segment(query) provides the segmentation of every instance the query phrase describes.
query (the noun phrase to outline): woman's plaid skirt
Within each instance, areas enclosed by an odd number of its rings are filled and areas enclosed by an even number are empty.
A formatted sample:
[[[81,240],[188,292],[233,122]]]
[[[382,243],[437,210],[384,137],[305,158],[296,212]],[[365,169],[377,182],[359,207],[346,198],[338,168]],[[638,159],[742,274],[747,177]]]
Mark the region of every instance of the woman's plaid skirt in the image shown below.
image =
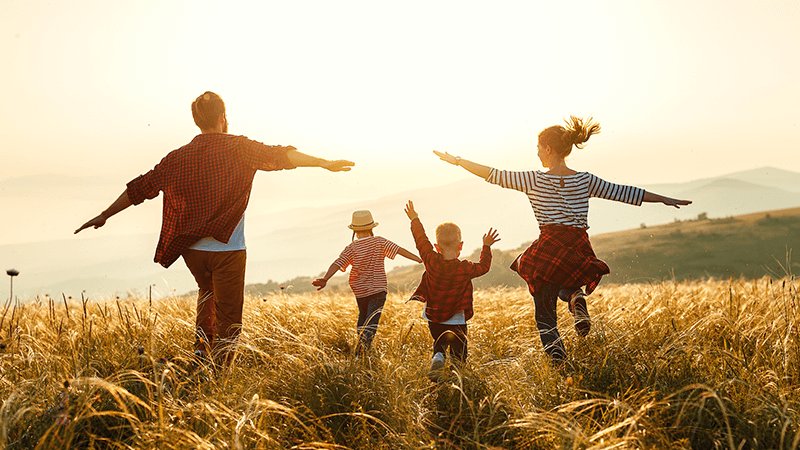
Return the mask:
[[[543,282],[565,288],[577,288],[585,286],[585,294],[590,294],[598,285],[603,275],[609,274],[610,270],[607,264],[596,257],[585,229],[578,228],[555,224],[540,227],[540,236],[512,263],[511,268],[525,280],[532,295]]]

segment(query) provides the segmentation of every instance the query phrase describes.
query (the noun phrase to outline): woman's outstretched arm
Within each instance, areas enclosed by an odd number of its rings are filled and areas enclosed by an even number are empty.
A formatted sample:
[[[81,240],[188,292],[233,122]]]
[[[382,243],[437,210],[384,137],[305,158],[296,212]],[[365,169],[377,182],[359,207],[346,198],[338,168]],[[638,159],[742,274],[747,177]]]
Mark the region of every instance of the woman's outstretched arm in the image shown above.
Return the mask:
[[[688,205],[693,202],[689,200],[684,200],[672,198],[664,196],[654,193],[647,191],[645,191],[642,201],[645,202],[663,203],[663,204],[677,208]]]
[[[488,178],[491,172],[491,168],[462,158],[451,155],[446,152],[441,152],[434,150],[433,152],[442,160],[449,163],[463,168],[475,175],[484,179]]]

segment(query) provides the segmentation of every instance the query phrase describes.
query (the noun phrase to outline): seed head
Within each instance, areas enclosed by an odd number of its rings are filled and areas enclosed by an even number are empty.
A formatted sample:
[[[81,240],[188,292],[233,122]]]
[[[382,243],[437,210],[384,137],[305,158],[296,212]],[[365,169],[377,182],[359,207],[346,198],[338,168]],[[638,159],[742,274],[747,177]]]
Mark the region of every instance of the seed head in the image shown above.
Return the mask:
[[[6,272],[10,277],[14,277],[19,275],[19,271],[16,271],[18,270],[11,268],[13,269],[8,269]]]

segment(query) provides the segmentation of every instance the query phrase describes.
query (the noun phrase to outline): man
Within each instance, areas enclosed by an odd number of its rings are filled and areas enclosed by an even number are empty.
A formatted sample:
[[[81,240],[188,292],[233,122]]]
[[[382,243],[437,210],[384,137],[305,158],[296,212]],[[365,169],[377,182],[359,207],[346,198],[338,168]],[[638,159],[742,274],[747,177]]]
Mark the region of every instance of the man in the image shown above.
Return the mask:
[[[349,171],[355,163],[344,160],[328,161],[298,152],[294,147],[268,146],[241,136],[227,134],[228,124],[223,100],[214,92],[205,92],[192,103],[192,116],[202,132],[186,145],[169,153],[153,169],[129,182],[125,191],[104,211],[78,228],[75,234],[88,227],[100,228],[111,217],[130,206],[135,205],[164,193],[162,227],[154,261],[167,268],[181,256],[197,282],[199,290],[197,305],[195,354],[202,359],[212,355],[217,362],[228,362],[241,330],[246,255],[244,239],[244,213],[248,202],[254,176],[257,170],[271,171],[301,167],[320,167],[334,172]]]

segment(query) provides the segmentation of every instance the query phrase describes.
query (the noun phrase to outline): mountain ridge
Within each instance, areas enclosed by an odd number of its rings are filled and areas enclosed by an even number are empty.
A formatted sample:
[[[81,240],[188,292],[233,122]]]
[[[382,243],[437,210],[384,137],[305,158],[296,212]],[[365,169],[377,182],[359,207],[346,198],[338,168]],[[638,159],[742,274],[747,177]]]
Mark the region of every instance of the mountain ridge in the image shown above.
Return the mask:
[[[532,240],[539,232],[527,198],[519,192],[501,189],[474,177],[434,188],[415,189],[363,202],[354,202],[318,208],[301,208],[264,214],[252,211],[247,214],[248,283],[288,279],[323,271],[350,240],[351,232],[346,227],[353,209],[371,209],[380,225],[375,231],[413,252],[414,247],[402,207],[407,199],[415,200],[424,222],[430,228],[443,221],[453,221],[461,226],[466,248],[479,248],[481,235],[491,226],[499,229],[502,239],[499,249],[513,249],[522,242]],[[146,212],[140,207],[125,213],[128,220],[135,215],[148,217],[147,233],[140,227],[128,226],[137,233],[113,236],[127,223],[121,217],[98,232],[102,235],[85,234],[23,244],[0,244],[0,264],[16,268],[23,273],[14,283],[21,295],[32,296],[45,290],[96,290],[88,283],[82,286],[75,279],[103,281],[112,275],[123,280],[114,291],[141,290],[144,278],[166,291],[188,291],[194,287],[194,281],[180,260],[166,271],[152,262],[159,224],[160,205],[152,203]],[[677,209],[651,204],[636,208],[596,199],[591,200],[589,218],[591,235],[694,218],[701,214],[718,218],[765,210],[775,210],[800,205],[800,196],[788,190],[765,186],[742,180],[735,173],[699,182],[695,180],[685,183],[690,188],[684,191],[695,203],[685,208]],[[770,176],[780,169],[767,168],[744,172],[743,177]],[[61,217],[47,219],[46,225],[68,226],[64,234],[70,233],[77,224],[64,225]],[[678,189],[665,191],[645,186],[661,194],[679,196]],[[800,173],[781,171],[786,179],[800,178]],[[392,270],[400,261],[389,261],[387,267]]]

